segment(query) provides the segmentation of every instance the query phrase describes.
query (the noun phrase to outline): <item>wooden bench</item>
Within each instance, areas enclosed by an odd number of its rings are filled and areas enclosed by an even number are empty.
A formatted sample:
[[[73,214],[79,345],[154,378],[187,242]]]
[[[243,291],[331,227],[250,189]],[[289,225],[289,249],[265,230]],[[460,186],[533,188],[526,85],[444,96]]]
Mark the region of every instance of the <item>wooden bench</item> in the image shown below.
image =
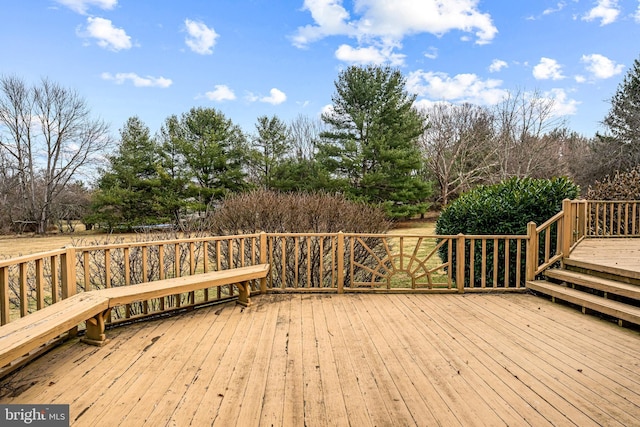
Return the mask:
[[[113,308],[125,304],[189,292],[207,288],[234,284],[238,286],[239,294],[237,303],[246,306],[250,305],[250,280],[266,278],[269,268],[267,263],[253,266],[243,267],[151,282],[129,286],[90,291],[75,295],[0,327],[0,368],[12,362],[75,327],[82,321],[86,321],[86,332],[83,341],[93,345],[104,345],[107,341],[105,334],[105,319]]]
[[[141,301],[194,291],[206,288],[236,284],[239,290],[237,303],[246,306],[250,306],[250,290],[249,281],[266,277],[269,269],[268,263],[251,266],[199,274],[144,283],[132,286],[111,288],[90,292],[97,292],[105,296],[108,300],[108,308],[87,320],[84,342],[94,345],[104,345],[107,341],[104,333],[105,329],[105,320],[110,312],[115,307]]]

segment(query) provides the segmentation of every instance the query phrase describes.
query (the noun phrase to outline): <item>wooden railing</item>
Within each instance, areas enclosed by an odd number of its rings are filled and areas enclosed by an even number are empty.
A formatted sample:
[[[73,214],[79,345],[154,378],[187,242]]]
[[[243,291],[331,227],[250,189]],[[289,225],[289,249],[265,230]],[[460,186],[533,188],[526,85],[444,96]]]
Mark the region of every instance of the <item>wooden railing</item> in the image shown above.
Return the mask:
[[[592,237],[627,237],[640,235],[640,201],[586,201],[586,210],[584,214],[586,221],[586,226],[587,236]]]
[[[75,290],[70,286],[75,268],[73,257],[73,249],[61,249],[57,250],[10,259],[0,261],[0,325],[4,325],[16,318],[25,316],[30,313],[74,294]]]
[[[264,263],[266,252],[259,250],[267,245],[260,243],[261,235],[257,234],[248,235],[205,237],[99,245],[78,247],[74,249],[76,262],[75,276],[76,288],[78,292],[122,286],[129,286],[146,282]],[[117,308],[112,311],[110,322],[114,323],[140,317],[144,317],[178,309],[183,309],[231,298],[237,295],[237,289],[232,285],[185,294],[181,294]]]
[[[546,269],[561,262],[582,239],[590,237],[640,235],[640,202],[564,201],[562,210],[540,226],[529,223],[526,235],[460,235],[456,236],[334,233],[268,233],[80,246],[0,261],[0,322],[4,324],[79,292],[119,286],[129,286],[150,281],[258,264],[270,264],[270,271],[266,279],[251,285],[254,292],[427,292],[458,292],[524,289],[526,280],[532,280]],[[228,299],[238,295],[233,285],[128,305],[112,312],[111,322],[119,322]]]

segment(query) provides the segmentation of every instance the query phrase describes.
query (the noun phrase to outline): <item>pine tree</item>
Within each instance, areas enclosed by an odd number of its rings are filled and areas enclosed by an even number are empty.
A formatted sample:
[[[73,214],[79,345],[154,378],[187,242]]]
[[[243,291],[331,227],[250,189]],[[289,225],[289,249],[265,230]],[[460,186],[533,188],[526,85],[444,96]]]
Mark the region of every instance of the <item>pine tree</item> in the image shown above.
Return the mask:
[[[190,209],[197,211],[205,211],[208,205],[217,200],[221,199],[228,193],[242,190],[247,187],[243,167],[247,162],[248,149],[246,139],[240,127],[236,125],[221,112],[211,108],[193,108],[187,113],[182,115],[180,119],[180,140],[178,144],[178,148],[191,177],[188,195],[194,202]]]
[[[93,213],[86,221],[105,224],[110,229],[118,227],[129,229],[137,225],[155,224],[162,223],[168,220],[168,216],[162,204],[162,193],[159,178],[157,173],[158,159],[156,144],[150,136],[149,128],[137,117],[130,117],[120,131],[121,140],[116,154],[109,157],[109,167],[101,176],[98,183],[98,189],[94,195],[92,206]]]
[[[420,177],[421,158],[417,142],[425,127],[423,118],[413,106],[415,97],[405,90],[405,80],[400,72],[389,67],[372,66],[364,67],[352,66],[339,74],[335,84],[336,91],[332,98],[333,110],[322,115],[322,119],[330,126],[330,130],[322,133],[322,141],[317,159],[345,192],[357,199],[378,204],[384,204],[390,217],[409,217],[425,211],[427,207],[425,200],[431,195],[431,186]]]
[[[595,148],[605,155],[602,160],[608,164],[612,170],[625,171],[629,170],[640,164],[640,60],[636,59],[624,78],[611,100],[611,108],[603,122],[609,131],[609,135],[598,135],[598,142]]]

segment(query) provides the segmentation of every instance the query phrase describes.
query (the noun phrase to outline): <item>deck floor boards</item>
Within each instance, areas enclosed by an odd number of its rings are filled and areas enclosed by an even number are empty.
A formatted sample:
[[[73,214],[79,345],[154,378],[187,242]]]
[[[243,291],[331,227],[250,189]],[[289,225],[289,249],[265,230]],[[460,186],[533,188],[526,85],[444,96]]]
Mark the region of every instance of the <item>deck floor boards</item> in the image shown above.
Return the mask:
[[[627,275],[635,279],[640,279],[640,238],[632,238],[612,237],[610,238],[586,238],[579,243],[570,254],[570,258],[576,260],[607,267],[614,270],[620,270],[622,275]]]
[[[72,426],[120,425],[179,426],[226,425],[307,426],[405,426],[598,425],[619,426],[640,425],[640,333],[531,295],[515,294],[417,295],[349,294],[345,295],[277,294],[253,297],[254,306],[244,309],[231,303],[195,310],[178,316],[116,328],[107,332],[112,341],[100,349],[73,340],[57,348],[0,382],[0,403],[69,403]]]

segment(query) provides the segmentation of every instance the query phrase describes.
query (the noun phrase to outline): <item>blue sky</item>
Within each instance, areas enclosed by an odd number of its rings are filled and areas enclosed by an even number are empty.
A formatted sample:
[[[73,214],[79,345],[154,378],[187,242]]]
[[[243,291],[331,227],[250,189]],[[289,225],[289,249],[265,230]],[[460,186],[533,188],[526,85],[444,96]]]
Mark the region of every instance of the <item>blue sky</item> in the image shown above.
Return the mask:
[[[315,117],[329,104],[338,72],[351,64],[389,64],[400,69],[407,79],[408,89],[418,94],[418,104],[425,105],[438,101],[496,104],[508,91],[536,91],[555,100],[557,114],[567,118],[569,128],[589,137],[602,130],[599,124],[609,109],[608,102],[634,60],[640,57],[640,1],[636,0],[351,0],[153,0],[0,0],[0,75],[15,75],[35,84],[42,76],[75,90],[86,99],[93,113],[111,124],[114,136],[129,116],[138,115],[155,133],[170,114],[180,114],[195,106],[217,108],[248,132],[253,132],[257,116],[274,114],[288,122],[299,114]]]

